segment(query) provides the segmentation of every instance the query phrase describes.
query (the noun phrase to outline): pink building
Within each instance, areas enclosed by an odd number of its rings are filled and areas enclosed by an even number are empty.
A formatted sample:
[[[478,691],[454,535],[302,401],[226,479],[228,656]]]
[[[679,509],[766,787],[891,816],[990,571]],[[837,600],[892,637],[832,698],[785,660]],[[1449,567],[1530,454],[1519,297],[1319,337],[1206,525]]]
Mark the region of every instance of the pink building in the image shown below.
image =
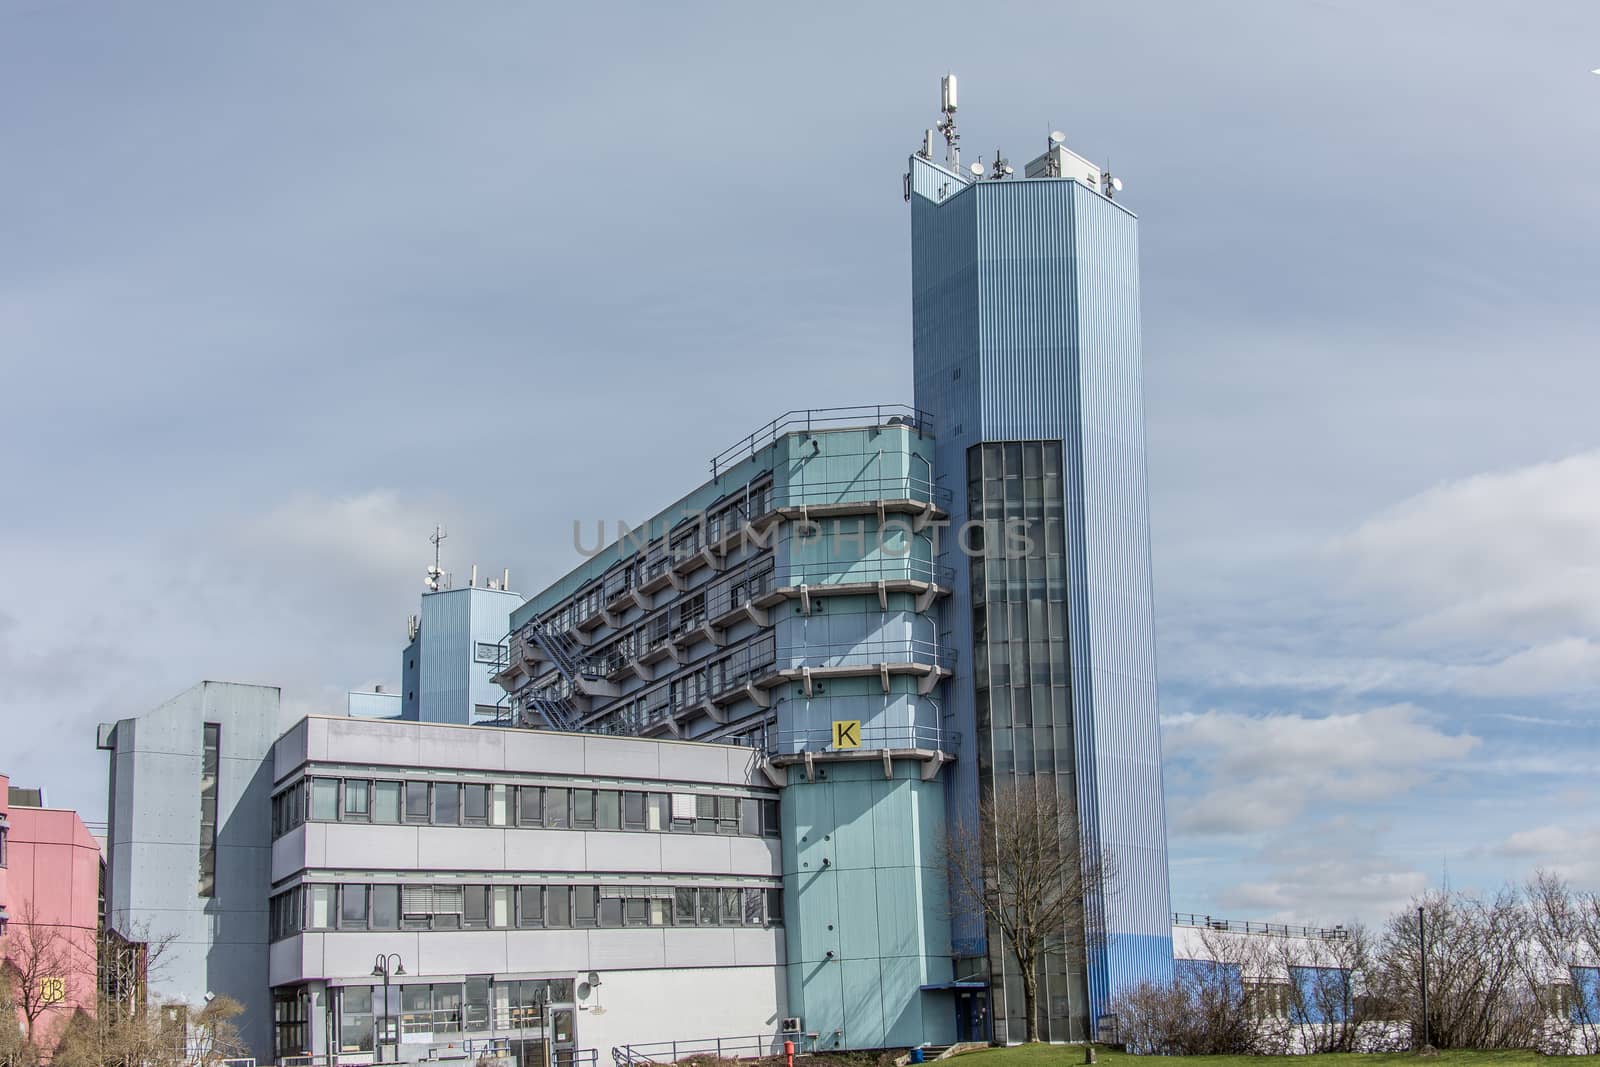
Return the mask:
[[[24,999],[40,1005],[33,1026],[34,1041],[48,1053],[62,1025],[76,1007],[93,1012],[96,999],[96,937],[98,926],[101,851],[76,812],[42,807],[33,791],[11,790],[8,778],[0,775],[0,827],[4,827],[0,855],[0,913],[7,917],[0,942],[19,1012]],[[33,992],[27,996],[17,986],[25,980]]]

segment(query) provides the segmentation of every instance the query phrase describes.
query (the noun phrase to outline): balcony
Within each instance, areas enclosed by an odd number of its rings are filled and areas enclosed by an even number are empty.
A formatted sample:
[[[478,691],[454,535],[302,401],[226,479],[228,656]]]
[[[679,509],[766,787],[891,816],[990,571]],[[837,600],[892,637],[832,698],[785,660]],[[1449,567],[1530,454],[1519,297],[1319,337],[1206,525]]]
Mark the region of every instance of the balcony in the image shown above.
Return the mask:
[[[794,433],[813,433],[826,430],[886,427],[906,427],[919,434],[932,434],[933,420],[929,413],[907,405],[869,405],[793,410],[784,413],[714,456],[710,462],[711,473],[716,476],[756,454],[782,437]]]
[[[809,780],[814,780],[814,763],[881,759],[887,777],[892,777],[892,762],[896,759],[910,759],[922,763],[922,780],[932,780],[944,764],[953,761],[960,744],[961,735],[934,725],[901,724],[897,725],[863,725],[860,729],[859,748],[834,748],[832,727],[776,731],[768,736],[766,752],[768,764],[775,768],[804,764]]]
[[[912,676],[918,679],[917,693],[926,696],[943,680],[952,675],[956,656],[954,647],[905,637],[900,639],[877,639],[836,645],[807,645],[797,649],[789,664],[778,663],[766,673],[754,679],[752,685],[759,689],[769,689],[788,682],[800,682],[807,697],[812,696],[815,681],[841,677],[879,677],[885,694],[890,691],[890,679],[895,676]]]
[[[791,565],[775,578],[775,588],[753,601],[757,607],[771,607],[787,599],[801,599],[803,614],[810,614],[810,599],[823,596],[878,595],[882,611],[888,609],[887,598],[889,593],[907,593],[917,597],[916,610],[924,613],[937,598],[950,594],[955,575],[952,567],[904,557],[886,557],[875,559],[812,563]]]

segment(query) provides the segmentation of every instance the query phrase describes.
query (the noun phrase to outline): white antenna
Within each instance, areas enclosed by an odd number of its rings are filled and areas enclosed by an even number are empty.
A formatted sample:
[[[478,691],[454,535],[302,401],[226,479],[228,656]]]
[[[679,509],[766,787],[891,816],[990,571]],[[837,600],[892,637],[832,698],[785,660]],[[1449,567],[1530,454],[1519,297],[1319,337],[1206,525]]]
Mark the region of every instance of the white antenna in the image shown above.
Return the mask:
[[[440,548],[442,541],[448,537],[447,531],[443,527],[436,525],[435,532],[428,538],[435,548],[435,558],[433,563],[426,571],[425,585],[428,590],[434,592],[438,591],[443,573],[440,563]]]
[[[990,176],[991,180],[1001,180],[1014,174],[1014,167],[1003,157],[999,148],[997,146],[993,167],[993,171]]]
[[[957,109],[957,80],[955,74],[951,73],[941,78],[941,110],[943,117],[936,125],[937,129],[943,133],[947,147],[947,162],[953,167],[960,167],[960,138],[954,117]]]
[[[935,131],[931,128],[926,130],[922,146],[918,154],[923,158],[931,159],[933,155],[935,139]]]
[[[1062,131],[1056,130],[1049,133],[1049,143],[1053,145],[1060,145],[1064,144],[1066,137]]]
[[[1056,150],[1064,146],[1065,134],[1058,130],[1054,130],[1048,135],[1047,148],[1045,155],[1045,177],[1061,177],[1061,157]]]
[[[984,175],[985,168],[980,156],[979,161],[973,162],[969,167],[970,172],[976,177],[981,179]]]

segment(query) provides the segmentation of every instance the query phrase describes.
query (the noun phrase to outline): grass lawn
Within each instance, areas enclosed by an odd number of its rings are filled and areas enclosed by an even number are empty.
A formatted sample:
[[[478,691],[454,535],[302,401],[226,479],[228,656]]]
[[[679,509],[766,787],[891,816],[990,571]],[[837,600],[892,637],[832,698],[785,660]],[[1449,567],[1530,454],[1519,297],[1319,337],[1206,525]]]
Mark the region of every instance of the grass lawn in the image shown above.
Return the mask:
[[[1523,1067],[1537,1063],[1549,1067],[1600,1063],[1600,1056],[1546,1057],[1531,1051],[1442,1051],[1435,1057],[1421,1058],[1409,1053],[1380,1053],[1366,1054],[1334,1053],[1311,1056],[1208,1056],[1174,1057],[1136,1056],[1097,1048],[1098,1062],[1105,1067],[1155,1067],[1158,1063],[1176,1067]],[[960,1067],[1072,1067],[1083,1063],[1084,1047],[1041,1044],[982,1050],[960,1056]]]

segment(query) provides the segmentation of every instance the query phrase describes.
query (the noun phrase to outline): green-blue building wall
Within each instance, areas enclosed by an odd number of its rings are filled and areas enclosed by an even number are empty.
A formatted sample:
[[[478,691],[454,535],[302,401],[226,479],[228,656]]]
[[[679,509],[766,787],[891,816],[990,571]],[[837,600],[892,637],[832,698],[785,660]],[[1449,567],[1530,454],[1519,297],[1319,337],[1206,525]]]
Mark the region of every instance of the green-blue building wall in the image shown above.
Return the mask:
[[[954,1011],[947,992],[923,991],[921,986],[951,981],[947,884],[943,858],[945,797],[942,780],[922,781],[919,764],[898,760],[887,778],[880,760],[818,763],[815,781],[808,781],[803,767],[794,767],[782,796],[783,854],[789,1003],[822,1048],[879,1048],[951,1043],[954,1039]]]

